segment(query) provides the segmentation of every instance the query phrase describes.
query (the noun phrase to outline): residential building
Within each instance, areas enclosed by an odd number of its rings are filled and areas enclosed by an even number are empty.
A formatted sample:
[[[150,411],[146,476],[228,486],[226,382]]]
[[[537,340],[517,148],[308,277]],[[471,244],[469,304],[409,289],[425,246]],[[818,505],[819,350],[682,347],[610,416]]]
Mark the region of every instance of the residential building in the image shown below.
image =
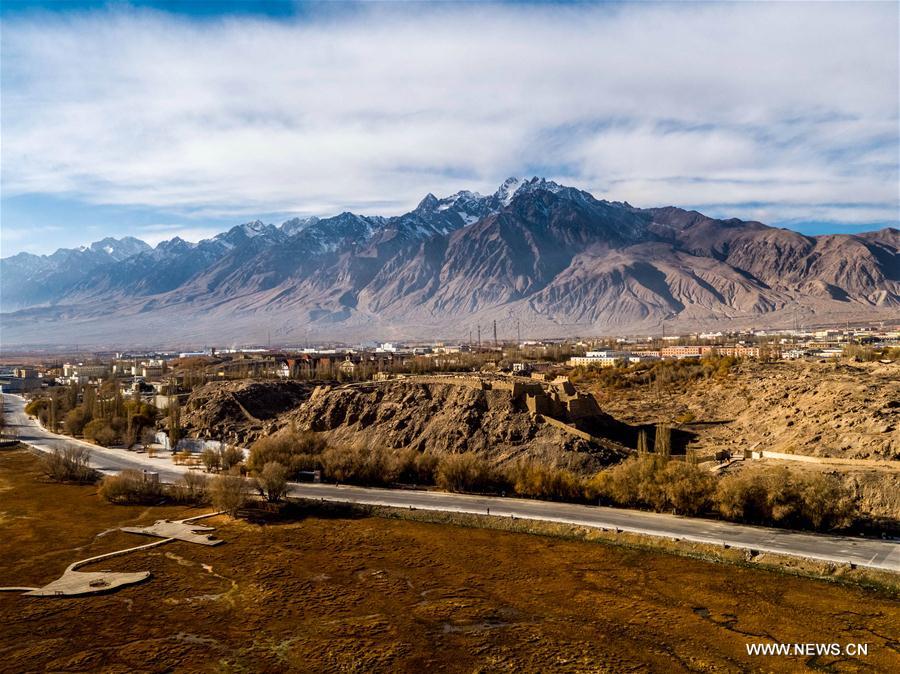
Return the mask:
[[[591,366],[600,367],[612,367],[619,361],[628,359],[632,352],[622,351],[604,350],[606,351],[589,351],[583,356],[575,356],[569,359],[569,365],[587,367]]]

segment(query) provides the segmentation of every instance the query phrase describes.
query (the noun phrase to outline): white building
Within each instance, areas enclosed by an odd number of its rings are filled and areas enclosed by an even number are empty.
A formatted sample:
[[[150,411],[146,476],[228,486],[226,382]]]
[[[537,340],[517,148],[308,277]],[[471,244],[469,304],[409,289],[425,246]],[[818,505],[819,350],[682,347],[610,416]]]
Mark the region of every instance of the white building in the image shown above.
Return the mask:
[[[67,379],[82,382],[92,379],[108,377],[110,370],[108,365],[95,365],[73,364],[67,363],[63,365],[63,376]]]
[[[569,365],[587,367],[591,366],[600,367],[613,367],[618,361],[625,360],[629,360],[632,356],[631,352],[621,351],[606,350],[604,351],[589,351],[583,356],[577,356],[570,358]]]

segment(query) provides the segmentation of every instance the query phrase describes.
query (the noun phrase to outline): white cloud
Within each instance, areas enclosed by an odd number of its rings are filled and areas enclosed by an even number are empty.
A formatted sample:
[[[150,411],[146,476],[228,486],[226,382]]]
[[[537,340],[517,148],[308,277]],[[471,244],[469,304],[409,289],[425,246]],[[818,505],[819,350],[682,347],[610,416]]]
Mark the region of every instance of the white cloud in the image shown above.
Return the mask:
[[[666,203],[734,205],[733,215],[752,214],[747,202],[764,202],[772,220],[795,216],[799,207],[845,217],[853,204],[877,220],[898,218],[898,6],[893,3],[738,3],[732,4],[527,7],[461,5],[410,9],[380,7],[298,23],[242,19],[194,22],[158,13],[123,11],[5,21],[3,46],[3,193],[73,194],[93,203],[148,206],[173,212],[242,216],[262,212],[397,212],[416,203],[425,192],[447,193],[462,188],[491,189],[506,175],[540,170],[609,197],[647,206]]]

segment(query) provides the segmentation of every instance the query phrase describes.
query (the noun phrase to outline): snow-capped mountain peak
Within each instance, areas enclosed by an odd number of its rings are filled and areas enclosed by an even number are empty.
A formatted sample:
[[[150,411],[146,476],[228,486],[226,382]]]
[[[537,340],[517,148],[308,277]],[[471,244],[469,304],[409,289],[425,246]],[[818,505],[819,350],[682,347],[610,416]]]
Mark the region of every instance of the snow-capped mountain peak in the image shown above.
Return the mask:
[[[279,229],[270,224],[266,224],[259,220],[254,221],[238,225],[225,232],[213,237],[212,241],[224,245],[229,248],[240,244],[244,241],[254,239],[261,237],[268,238],[276,238],[285,236]]]
[[[144,242],[133,237],[127,236],[119,239],[108,237],[96,242],[92,243],[89,247],[83,246],[78,249],[83,252],[90,250],[96,253],[104,253],[116,261],[119,261],[145,251],[150,250],[150,246]]]
[[[509,177],[502,183],[494,195],[501,204],[505,206],[509,204],[522,183],[522,180],[516,177]]]
[[[239,226],[240,229],[249,239],[266,233],[268,229],[272,229],[272,225],[267,225],[259,220],[252,221]]]
[[[320,218],[316,216],[313,216],[304,218],[296,217],[283,222],[280,228],[286,235],[291,236],[319,222]]]
[[[421,201],[416,208],[415,211],[431,211],[436,210],[441,203],[434,194],[428,193]]]

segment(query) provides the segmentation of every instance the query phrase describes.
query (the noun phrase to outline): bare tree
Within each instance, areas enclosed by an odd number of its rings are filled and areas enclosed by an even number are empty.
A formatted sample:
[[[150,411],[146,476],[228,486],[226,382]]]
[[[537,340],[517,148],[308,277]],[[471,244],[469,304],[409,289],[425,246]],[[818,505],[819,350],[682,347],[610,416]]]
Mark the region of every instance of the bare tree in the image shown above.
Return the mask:
[[[220,453],[208,447],[201,452],[201,460],[203,463],[207,472],[215,472],[221,467],[221,457]]]
[[[670,457],[672,448],[671,441],[671,429],[669,426],[662,424],[657,424],[654,445],[654,451],[658,456]]]
[[[100,496],[111,503],[124,504],[147,504],[160,502],[164,496],[163,487],[158,481],[150,479],[140,471],[134,470],[125,470],[117,475],[106,476],[101,483],[98,492]]]
[[[44,473],[52,480],[63,482],[94,482],[98,475],[89,465],[91,451],[81,447],[74,447],[70,446],[62,450],[56,449],[50,454],[45,456],[43,462]]]
[[[265,497],[270,502],[276,502],[282,499],[287,491],[286,467],[277,462],[267,462],[255,479],[256,486],[261,496]]]
[[[648,441],[647,432],[645,429],[641,429],[638,434],[637,443],[637,450],[639,454],[644,454],[648,453],[649,449],[649,445]]]
[[[246,481],[238,475],[222,474],[212,480],[210,491],[212,502],[216,509],[227,513],[233,516],[244,506],[248,495],[248,486]]]
[[[141,442],[146,446],[155,443],[156,437],[156,430],[152,426],[144,427],[141,433]]]
[[[188,503],[204,503],[208,500],[209,494],[209,478],[204,474],[188,470],[174,486],[173,494],[177,500]]]
[[[227,471],[237,466],[243,462],[244,456],[243,451],[237,447],[229,444],[222,446],[219,453],[220,457],[221,469]]]

